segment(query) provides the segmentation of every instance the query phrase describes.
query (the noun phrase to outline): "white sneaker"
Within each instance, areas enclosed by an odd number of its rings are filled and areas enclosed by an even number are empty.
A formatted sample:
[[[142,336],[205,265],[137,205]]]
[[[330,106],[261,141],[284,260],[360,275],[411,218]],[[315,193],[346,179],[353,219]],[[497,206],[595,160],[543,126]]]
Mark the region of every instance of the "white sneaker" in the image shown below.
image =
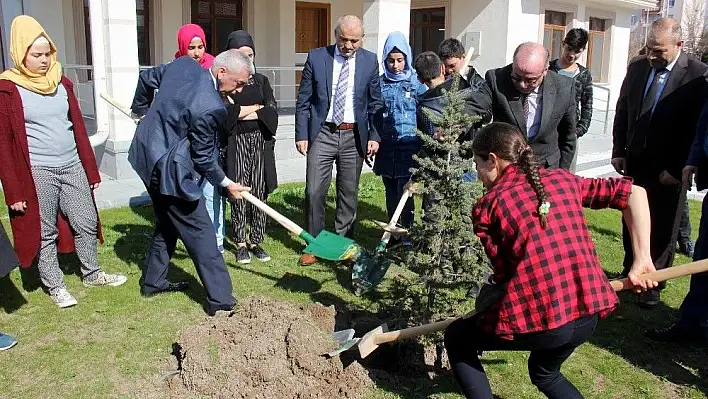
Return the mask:
[[[84,286],[88,287],[111,286],[113,287],[122,285],[127,281],[127,277],[122,275],[114,274],[109,274],[102,271],[97,272],[95,277],[89,280],[83,279]]]
[[[61,308],[66,308],[77,305],[77,300],[64,288],[60,288],[62,289],[58,289],[52,294],[50,296],[57,306]]]

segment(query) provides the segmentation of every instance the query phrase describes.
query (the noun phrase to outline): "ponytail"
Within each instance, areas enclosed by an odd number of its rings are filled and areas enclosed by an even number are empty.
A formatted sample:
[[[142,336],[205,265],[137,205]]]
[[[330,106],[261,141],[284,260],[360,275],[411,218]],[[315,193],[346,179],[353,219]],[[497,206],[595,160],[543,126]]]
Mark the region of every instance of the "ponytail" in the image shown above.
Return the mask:
[[[537,198],[539,219],[542,228],[545,229],[549,223],[547,217],[550,207],[550,203],[546,201],[548,196],[540,177],[539,169],[539,165],[535,157],[531,148],[528,145],[521,148],[518,157],[518,164],[526,176],[528,182],[534,191]]]

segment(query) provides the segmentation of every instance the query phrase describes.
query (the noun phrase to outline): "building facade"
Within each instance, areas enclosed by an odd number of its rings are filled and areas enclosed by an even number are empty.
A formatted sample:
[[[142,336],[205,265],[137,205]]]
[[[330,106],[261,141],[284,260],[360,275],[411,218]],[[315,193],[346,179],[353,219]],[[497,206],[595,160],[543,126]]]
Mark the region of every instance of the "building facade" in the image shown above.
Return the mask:
[[[510,63],[516,45],[526,41],[544,43],[554,57],[559,53],[562,40],[567,30],[578,26],[588,29],[591,35],[588,51],[581,61],[591,69],[597,84],[609,89],[609,103],[614,105],[626,69],[632,9],[656,7],[656,2],[648,0],[547,1],[543,0],[330,0],[306,1],[284,0],[0,0],[2,60],[5,67],[10,66],[7,42],[11,20],[17,15],[24,13],[36,17],[52,37],[59,49],[59,58],[66,66],[67,75],[76,80],[84,112],[96,121],[94,141],[104,175],[118,179],[134,176],[126,160],[126,153],[135,128],[132,122],[102,101],[93,101],[101,91],[110,93],[119,101],[128,105],[132,97],[140,65],[146,66],[171,61],[176,50],[176,32],[183,23],[199,23],[206,31],[208,52],[219,53],[229,32],[236,29],[246,29],[253,34],[257,53],[256,62],[260,72],[268,71],[285,114],[294,104],[299,73],[309,49],[333,43],[333,28],[339,15],[354,14],[362,16],[365,28],[364,47],[379,54],[388,33],[398,30],[408,34],[415,53],[435,49],[444,37],[457,37],[469,48],[474,49],[473,64],[480,73]],[[281,126],[286,138],[292,116],[284,115]]]

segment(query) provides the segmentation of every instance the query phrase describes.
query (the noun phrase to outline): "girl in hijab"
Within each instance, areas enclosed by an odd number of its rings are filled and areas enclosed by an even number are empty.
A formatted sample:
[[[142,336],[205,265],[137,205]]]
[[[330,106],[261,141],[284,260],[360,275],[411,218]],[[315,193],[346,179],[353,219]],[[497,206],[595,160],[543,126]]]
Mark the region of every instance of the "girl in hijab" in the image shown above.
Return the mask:
[[[204,30],[199,25],[193,24],[186,24],[179,29],[177,34],[178,50],[175,54],[175,59],[184,56],[189,56],[199,63],[202,67],[208,70],[213,64],[214,56],[206,52],[206,42]],[[202,186],[205,202],[209,216],[212,221],[219,251],[223,254],[224,250],[225,220],[225,202],[222,202],[219,189],[215,187],[204,178]]]
[[[186,55],[196,60],[202,66],[206,69],[211,68],[214,58],[214,56],[206,52],[206,40],[204,31],[199,25],[193,24],[186,24],[179,29],[177,33],[178,50],[175,54],[175,59]]]
[[[393,31],[386,40],[382,57],[384,72],[381,76],[381,91],[385,106],[380,128],[381,143],[374,165],[374,172],[382,178],[385,188],[387,210],[389,218],[391,218],[400,199],[405,191],[404,187],[411,177],[410,169],[414,166],[413,155],[419,151],[421,144],[416,132],[416,111],[418,104],[418,97],[426,91],[427,87],[419,81],[412,65],[412,51],[403,33]],[[400,221],[402,226],[410,228],[414,219],[414,202],[412,196],[405,205]],[[392,239],[388,245],[394,245],[398,241]]]
[[[249,186],[253,195],[264,201],[269,193],[277,189],[277,179],[274,152],[275,136],[278,122],[277,105],[268,77],[256,72],[241,92],[232,94],[231,99],[239,112],[230,112],[227,122],[228,137],[226,167],[227,176],[234,181]],[[234,240],[237,244],[236,256],[239,263],[250,263],[252,254],[259,260],[265,262],[271,259],[261,246],[264,239],[266,220],[266,215],[259,209],[243,200],[238,200],[231,203],[231,216]],[[255,47],[251,35],[242,30],[230,33],[225,50],[237,49],[253,59],[255,55]],[[246,238],[246,222],[250,225],[250,239],[248,245]]]
[[[31,17],[22,14],[14,19],[11,26],[10,53],[14,67],[0,74],[0,148],[0,178],[9,212],[16,252],[23,267],[30,267],[36,258],[40,278],[54,303],[61,308],[77,305],[77,300],[67,291],[56,253],[75,251],[81,263],[84,286],[117,286],[127,282],[125,276],[104,273],[98,265],[97,238],[102,240],[100,226],[92,191],[99,187],[100,177],[97,165],[71,81],[62,76],[62,68],[57,60],[56,47],[40,24]]]

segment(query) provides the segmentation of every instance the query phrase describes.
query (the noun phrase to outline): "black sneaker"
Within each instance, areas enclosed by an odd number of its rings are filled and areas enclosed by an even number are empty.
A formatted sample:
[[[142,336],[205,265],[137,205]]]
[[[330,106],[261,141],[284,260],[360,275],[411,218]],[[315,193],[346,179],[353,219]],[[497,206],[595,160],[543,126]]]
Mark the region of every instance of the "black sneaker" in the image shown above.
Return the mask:
[[[271,257],[264,251],[260,245],[254,245],[250,247],[250,251],[256,258],[257,259],[262,262],[267,262],[271,260]]]
[[[236,256],[238,263],[245,264],[249,264],[251,261],[251,256],[247,247],[245,246],[238,246],[236,250]]]

